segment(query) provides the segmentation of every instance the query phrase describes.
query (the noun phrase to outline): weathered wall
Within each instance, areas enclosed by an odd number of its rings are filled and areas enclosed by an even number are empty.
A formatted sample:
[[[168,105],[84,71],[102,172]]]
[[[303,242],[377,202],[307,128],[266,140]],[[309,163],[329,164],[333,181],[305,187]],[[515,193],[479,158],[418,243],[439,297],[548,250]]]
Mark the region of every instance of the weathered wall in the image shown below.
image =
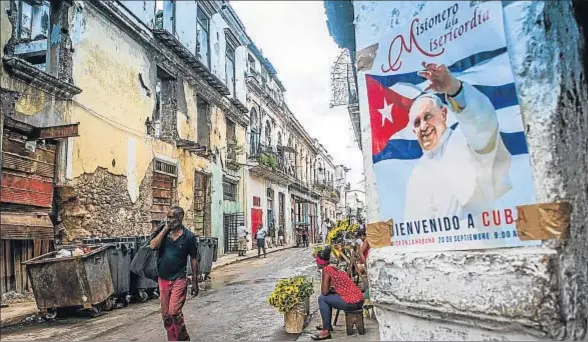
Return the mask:
[[[80,122],[79,137],[71,140],[71,182],[77,194],[76,199],[64,208],[64,226],[72,238],[86,235],[107,236],[131,235],[148,232],[150,227],[151,185],[152,163],[155,156],[176,164],[178,168],[176,203],[186,210],[186,225],[192,227],[194,170],[210,171],[212,165],[209,161],[152,137],[146,134],[145,120],[152,115],[155,103],[156,64],[153,52],[125,33],[90,6],[85,6],[83,13],[83,29],[73,55],[73,73],[75,84],[85,91],[75,97],[72,105],[71,122]],[[175,90],[175,121],[171,126],[178,131],[179,137],[194,140],[196,123],[195,88],[179,78]]]
[[[419,253],[395,253],[392,247],[371,252],[368,265],[372,297],[377,306],[382,340],[526,340],[557,339],[586,340],[588,284],[588,178],[585,171],[588,165],[588,124],[585,39],[575,18],[581,18],[583,12],[570,1],[548,2],[504,2],[505,27],[509,51],[532,159],[537,202],[570,201],[574,204],[570,240],[562,244],[546,243],[540,247],[461,252]],[[419,7],[422,2],[355,2],[357,50],[376,42],[380,31],[389,25],[403,25]],[[368,117],[361,117],[366,177],[367,218],[372,222],[378,219],[378,205],[371,159],[371,136]]]

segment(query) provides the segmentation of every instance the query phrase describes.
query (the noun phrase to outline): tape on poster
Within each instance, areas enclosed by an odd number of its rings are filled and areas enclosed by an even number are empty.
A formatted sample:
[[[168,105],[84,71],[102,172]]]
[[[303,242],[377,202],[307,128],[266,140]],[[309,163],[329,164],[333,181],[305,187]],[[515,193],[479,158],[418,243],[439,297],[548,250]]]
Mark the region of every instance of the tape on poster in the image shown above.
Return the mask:
[[[560,202],[556,203],[546,203],[530,205],[517,206],[518,215],[516,222],[516,227],[519,239],[523,241],[530,240],[564,240],[569,236],[570,220],[572,209],[571,203],[567,202]]]
[[[393,220],[391,219],[385,222],[381,221],[382,222],[371,223],[367,225],[366,233],[366,237],[368,241],[371,248],[377,248],[382,247],[391,246],[392,229],[393,225]]]
[[[356,68],[358,72],[367,71],[371,69],[376,56],[377,51],[379,44],[374,44],[367,47],[357,52],[356,63]]]

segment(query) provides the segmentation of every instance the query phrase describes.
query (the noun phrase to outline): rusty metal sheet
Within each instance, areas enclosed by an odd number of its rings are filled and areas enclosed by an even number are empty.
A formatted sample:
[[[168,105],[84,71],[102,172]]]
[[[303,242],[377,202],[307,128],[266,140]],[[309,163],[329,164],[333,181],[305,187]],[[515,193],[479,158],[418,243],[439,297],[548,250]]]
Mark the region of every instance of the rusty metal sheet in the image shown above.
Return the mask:
[[[21,189],[37,192],[48,194],[51,194],[53,191],[53,183],[45,179],[37,178],[33,176],[25,177],[22,175],[14,174],[5,172],[2,176],[1,182],[0,183],[2,187]]]
[[[27,157],[34,160],[53,165],[55,164],[55,145],[49,145],[37,146],[34,153],[30,151],[25,148],[25,140],[4,137],[2,148],[4,152],[10,153]]]
[[[64,139],[70,137],[74,137],[79,136],[78,129],[79,123],[73,123],[75,124],[62,125],[58,126],[46,127],[35,128],[33,131],[33,137],[37,139]]]
[[[53,179],[54,177],[55,169],[54,165],[45,163],[39,162],[30,158],[6,152],[3,152],[3,162],[2,169],[9,169],[37,175]]]
[[[0,224],[2,228],[0,231],[0,238],[6,240],[49,240],[54,238],[53,225],[47,213],[28,213],[0,212]]]
[[[52,208],[53,192],[53,183],[48,181],[34,178],[26,177],[8,173],[4,173],[0,185],[0,202],[28,205],[39,207]]]

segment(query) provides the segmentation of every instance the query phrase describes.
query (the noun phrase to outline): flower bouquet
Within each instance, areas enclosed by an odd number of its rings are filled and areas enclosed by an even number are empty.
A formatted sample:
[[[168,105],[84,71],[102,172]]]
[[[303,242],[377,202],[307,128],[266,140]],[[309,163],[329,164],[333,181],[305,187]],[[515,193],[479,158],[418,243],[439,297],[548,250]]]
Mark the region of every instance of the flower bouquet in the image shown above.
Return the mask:
[[[295,277],[279,280],[275,288],[268,298],[268,303],[278,309],[278,311],[284,313],[285,327],[287,333],[298,333],[302,332],[303,327],[306,316],[306,309],[305,307],[309,300],[310,295],[313,293],[313,283],[304,276],[295,276]]]

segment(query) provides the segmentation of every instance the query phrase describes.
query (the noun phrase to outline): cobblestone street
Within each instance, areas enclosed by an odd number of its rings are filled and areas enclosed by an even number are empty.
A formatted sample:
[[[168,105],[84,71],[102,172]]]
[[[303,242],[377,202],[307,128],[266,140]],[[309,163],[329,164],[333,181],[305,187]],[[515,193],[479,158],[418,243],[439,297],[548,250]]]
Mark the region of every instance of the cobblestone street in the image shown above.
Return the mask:
[[[267,303],[267,298],[278,279],[298,274],[306,275],[314,278],[314,283],[318,283],[318,274],[309,248],[294,248],[266,255],[268,258],[252,259],[227,266],[213,272],[211,288],[201,292],[197,299],[188,299],[184,308],[184,313],[188,329],[192,340],[296,340],[299,336],[286,334],[283,328],[283,316]],[[166,340],[159,312],[159,300],[151,300],[141,304],[132,304],[126,308],[115,310],[94,319],[78,317],[62,318],[55,321],[21,326],[8,329],[2,331],[2,341],[17,340],[87,340],[91,339],[110,340]]]

